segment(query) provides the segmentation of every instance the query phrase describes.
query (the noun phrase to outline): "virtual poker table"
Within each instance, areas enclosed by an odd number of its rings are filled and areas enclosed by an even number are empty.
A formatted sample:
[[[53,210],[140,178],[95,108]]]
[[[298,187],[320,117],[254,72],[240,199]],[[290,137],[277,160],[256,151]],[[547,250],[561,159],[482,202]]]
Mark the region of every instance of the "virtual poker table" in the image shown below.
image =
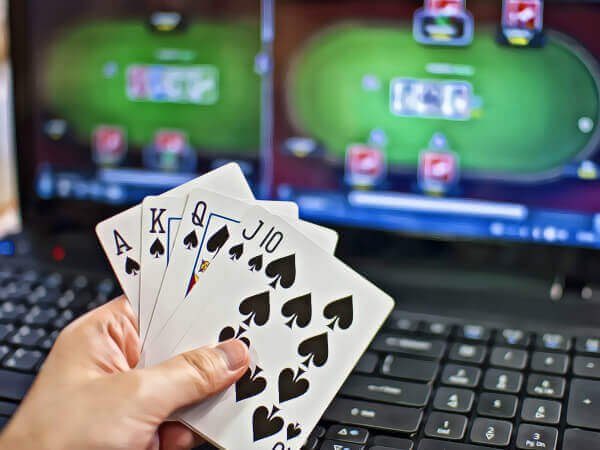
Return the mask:
[[[387,138],[385,149],[389,164],[399,168],[417,166],[420,152],[424,150],[435,133],[444,133],[450,148],[458,155],[462,172],[529,180],[551,177],[567,162],[586,158],[598,144],[599,89],[598,84],[599,71],[590,55],[566,36],[548,31],[546,47],[521,49],[499,45],[494,29],[478,28],[471,46],[456,48],[426,46],[416,43],[408,26],[388,27],[354,24],[345,24],[328,29],[308,40],[292,62],[287,73],[288,95],[286,102],[290,117],[297,128],[320,141],[330,154],[342,161],[348,144],[366,142],[372,130],[381,129]],[[476,103],[468,120],[398,116],[390,110],[390,83],[399,77],[428,80],[451,80],[471,83]],[[440,66],[450,72],[439,73]],[[366,78],[372,84],[365,88]]]
[[[65,120],[78,139],[89,143],[95,127],[101,124],[117,125],[123,127],[131,144],[142,147],[151,143],[157,129],[179,129],[187,133],[191,146],[207,148],[217,151],[223,149],[255,152],[259,145],[260,125],[260,77],[254,72],[254,60],[260,49],[259,31],[257,24],[216,22],[192,23],[184,30],[167,33],[152,31],[142,20],[89,22],[69,28],[50,43],[46,63],[47,71],[45,85],[46,99],[52,113]],[[144,98],[131,96],[128,91],[137,88],[131,84],[136,78],[145,77],[150,91]],[[212,85],[209,95],[193,97],[193,90],[208,80]],[[176,95],[182,96],[172,100],[163,85],[170,76]],[[189,98],[185,98],[185,89],[190,90]],[[186,77],[195,77],[192,84]]]

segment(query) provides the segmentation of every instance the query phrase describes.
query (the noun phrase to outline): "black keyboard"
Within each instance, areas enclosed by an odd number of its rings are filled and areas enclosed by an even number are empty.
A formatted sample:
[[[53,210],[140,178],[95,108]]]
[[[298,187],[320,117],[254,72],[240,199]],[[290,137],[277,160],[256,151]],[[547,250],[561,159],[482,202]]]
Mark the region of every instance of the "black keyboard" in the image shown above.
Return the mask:
[[[111,278],[95,275],[85,275],[28,268],[0,262],[0,431],[14,412],[32,383],[36,374],[60,331],[70,322],[84,313],[105,303],[116,295],[116,284]]]
[[[414,315],[396,311],[376,338],[323,416],[321,424],[313,431],[303,449],[310,450],[481,450],[498,448],[548,450],[600,450],[600,338],[483,325]],[[80,315],[108,301],[116,295],[116,285],[111,278],[28,269],[0,263],[0,431],[26,393],[60,330]]]
[[[479,450],[499,448],[549,450],[600,450],[600,338],[592,336],[575,336],[562,333],[515,329],[507,327],[493,327],[438,318],[432,319],[396,311],[373,342],[324,415],[321,423],[313,432],[304,448],[308,450]]]

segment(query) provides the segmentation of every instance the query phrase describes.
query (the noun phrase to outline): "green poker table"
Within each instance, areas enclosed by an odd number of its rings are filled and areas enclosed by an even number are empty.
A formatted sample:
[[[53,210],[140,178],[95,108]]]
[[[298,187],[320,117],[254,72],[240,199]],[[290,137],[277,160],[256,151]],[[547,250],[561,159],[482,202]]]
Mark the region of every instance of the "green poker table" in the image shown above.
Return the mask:
[[[101,124],[117,125],[123,127],[131,146],[141,148],[152,143],[155,132],[160,129],[178,129],[186,133],[192,148],[207,148],[216,152],[233,150],[255,152],[259,145],[260,127],[260,76],[254,72],[254,60],[260,49],[259,29],[257,25],[244,22],[193,22],[183,30],[166,33],[153,31],[143,21],[133,20],[84,22],[67,28],[50,43],[46,56],[45,90],[47,107],[53,114],[65,120],[79,141],[90,142],[94,128]],[[157,64],[174,67],[190,67],[196,65],[214,66],[218,72],[218,99],[211,104],[141,101],[132,101],[127,94],[127,70],[130,66]],[[183,54],[183,58],[167,60],[159,56],[162,50],[164,54]],[[104,75],[108,63],[114,73]]]
[[[411,27],[406,24],[396,26],[347,23],[326,29],[307,40],[290,63],[286,75],[287,90],[286,107],[290,119],[296,128],[320,141],[331,157],[343,160],[348,145],[367,141],[372,130],[381,129],[388,139],[385,149],[389,165],[414,169],[418,164],[419,156],[435,133],[443,133],[460,161],[461,171],[485,175],[528,180],[554,176],[566,162],[584,159],[594,152],[598,143],[599,87],[597,63],[586,51],[565,35],[547,31],[547,44],[542,48],[516,48],[499,45],[494,28],[477,28],[472,45],[465,47],[424,46],[414,40]],[[470,82],[480,103],[467,120],[396,116],[390,110],[390,82],[399,77],[429,80],[456,80]],[[431,64],[462,68],[456,73],[431,73]],[[364,89],[363,82],[366,75],[379,81],[378,89]]]

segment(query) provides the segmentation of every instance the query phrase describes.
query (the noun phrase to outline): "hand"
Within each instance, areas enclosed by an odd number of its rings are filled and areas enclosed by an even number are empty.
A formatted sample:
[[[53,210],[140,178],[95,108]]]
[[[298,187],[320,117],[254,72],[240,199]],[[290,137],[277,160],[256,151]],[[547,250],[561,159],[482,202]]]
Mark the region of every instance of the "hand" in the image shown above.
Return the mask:
[[[133,369],[138,363],[140,348],[135,317],[125,297],[121,297],[71,323],[59,336],[28,395],[0,438],[0,449],[89,450],[177,450],[188,449],[200,444],[200,439],[180,423],[164,423],[167,418],[178,409],[200,401],[227,388],[238,380],[247,370],[249,357],[247,347],[238,340],[227,341],[212,348],[203,348],[180,355],[156,367],[144,369]]]

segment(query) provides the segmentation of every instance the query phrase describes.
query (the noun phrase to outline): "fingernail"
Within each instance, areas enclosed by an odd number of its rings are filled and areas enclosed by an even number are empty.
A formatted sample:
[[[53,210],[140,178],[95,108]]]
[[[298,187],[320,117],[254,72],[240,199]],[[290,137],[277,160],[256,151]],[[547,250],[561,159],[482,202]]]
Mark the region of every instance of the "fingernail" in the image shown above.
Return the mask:
[[[248,355],[248,349],[244,343],[236,339],[232,339],[216,345],[215,349],[221,352],[223,359],[231,371],[236,371],[247,364]]]

